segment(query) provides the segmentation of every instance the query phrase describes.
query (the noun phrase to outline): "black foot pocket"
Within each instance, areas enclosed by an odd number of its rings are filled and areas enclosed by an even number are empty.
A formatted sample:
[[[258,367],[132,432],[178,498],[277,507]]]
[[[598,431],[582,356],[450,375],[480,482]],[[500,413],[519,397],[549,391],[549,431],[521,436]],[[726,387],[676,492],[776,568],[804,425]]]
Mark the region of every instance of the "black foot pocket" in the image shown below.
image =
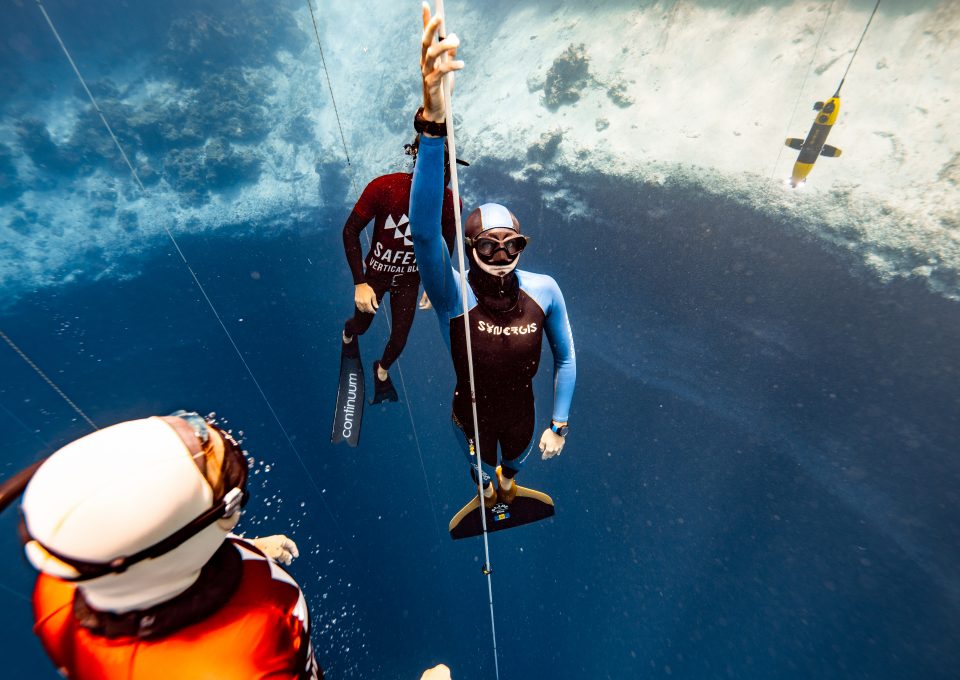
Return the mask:
[[[360,355],[359,344],[358,337],[354,337],[352,341],[348,343],[341,341],[341,357],[348,359],[359,359]]]
[[[398,402],[398,396],[389,374],[385,380],[379,380],[379,372],[381,365],[378,360],[374,366],[374,384],[375,392],[373,397],[370,402],[372,404],[378,404],[385,401]]]
[[[391,402],[395,402],[399,401],[398,395],[389,377],[386,382],[375,379],[375,393],[370,404],[378,404],[386,401]]]

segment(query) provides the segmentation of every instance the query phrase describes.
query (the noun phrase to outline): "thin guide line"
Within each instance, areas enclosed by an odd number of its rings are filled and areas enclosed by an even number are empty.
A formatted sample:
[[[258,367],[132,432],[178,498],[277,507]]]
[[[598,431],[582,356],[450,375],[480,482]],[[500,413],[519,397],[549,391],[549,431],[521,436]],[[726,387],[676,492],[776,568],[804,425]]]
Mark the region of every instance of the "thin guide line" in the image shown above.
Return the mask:
[[[161,223],[162,228],[168,237],[241,362],[282,433],[289,447],[296,457],[325,509],[332,519],[345,547],[352,552],[339,521],[324,498],[323,493],[266,394],[223,321],[215,306],[188,261],[174,235],[165,223]],[[110,135],[121,156],[128,167],[135,182],[145,195],[149,195],[128,157],[111,128],[41,1],[35,0],[38,6],[93,106]]]
[[[319,34],[318,27],[311,0],[307,0],[315,35],[328,88],[337,123],[354,193],[358,201],[360,196],[355,170],[351,162],[349,153],[328,69],[326,63]],[[416,446],[433,519],[439,542],[442,535],[437,518],[437,514],[430,483],[426,472],[424,460],[407,389],[401,363],[398,357],[395,363],[398,373]],[[388,309],[384,307],[384,317],[388,330],[388,337],[392,332],[392,324]],[[370,237],[365,230],[363,234],[369,250],[371,246]]]
[[[462,305],[473,423],[476,460],[478,495],[485,559],[485,574],[487,579],[490,620],[495,671],[495,677],[499,680],[499,667],[492,584],[492,566],[490,555],[487,524],[483,490],[482,460],[479,435],[480,431],[475,386],[474,358],[472,353],[471,330],[469,315],[463,231],[460,210],[454,209],[461,298]],[[458,207],[460,203],[459,181],[458,177],[453,105],[452,104],[452,73],[446,73],[442,79],[442,88],[444,97],[447,140],[454,206]],[[436,0],[436,13],[441,19],[440,30],[445,29],[445,14],[443,0]],[[434,37],[438,39],[442,37],[438,34]]]
[[[0,336],[21,359],[36,372],[38,376],[66,402],[94,430],[98,430],[99,428],[72,399],[70,399],[60,387],[22,350],[0,329]]]

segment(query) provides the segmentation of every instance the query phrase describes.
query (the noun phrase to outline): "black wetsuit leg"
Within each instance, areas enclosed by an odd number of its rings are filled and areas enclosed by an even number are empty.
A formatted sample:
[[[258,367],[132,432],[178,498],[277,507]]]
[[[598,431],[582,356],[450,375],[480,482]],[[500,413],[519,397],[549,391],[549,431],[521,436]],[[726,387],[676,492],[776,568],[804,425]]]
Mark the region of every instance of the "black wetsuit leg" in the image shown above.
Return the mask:
[[[385,371],[394,363],[404,349],[410,329],[413,323],[417,307],[420,281],[417,275],[407,275],[402,277],[397,277],[396,282],[390,289],[391,323],[391,333],[380,361],[381,366]]]
[[[344,333],[349,336],[353,337],[364,334],[370,326],[375,316],[375,313],[367,313],[362,311],[355,307],[354,316],[347,320],[344,325]],[[380,277],[368,276],[366,281],[373,289],[375,293],[378,306],[389,289],[390,290],[393,276]]]
[[[529,397],[494,406],[478,407],[478,417],[480,429],[479,440],[484,480],[492,478],[499,459],[505,477],[512,478],[519,472],[532,449],[532,440],[534,432],[535,410],[531,392]],[[457,392],[454,398],[455,406],[452,421],[459,434],[463,449],[471,468],[471,476],[476,484],[476,462],[473,450],[475,444],[472,411],[468,399],[462,399]]]
[[[474,457],[475,445],[475,441],[472,436],[465,431],[454,412],[451,419],[451,426],[454,432],[454,436],[461,448],[468,461],[470,474],[474,484],[477,484],[477,478],[476,461]],[[486,453],[486,448],[483,448],[484,456],[484,464],[482,467],[482,473],[485,487],[489,485],[494,475],[494,467],[486,463],[488,456]]]
[[[533,447],[533,438],[535,434],[535,410],[533,398],[513,406],[510,411],[511,419],[505,427],[501,427],[498,436],[500,447],[502,472],[505,477],[512,478],[518,473],[526,461]]]

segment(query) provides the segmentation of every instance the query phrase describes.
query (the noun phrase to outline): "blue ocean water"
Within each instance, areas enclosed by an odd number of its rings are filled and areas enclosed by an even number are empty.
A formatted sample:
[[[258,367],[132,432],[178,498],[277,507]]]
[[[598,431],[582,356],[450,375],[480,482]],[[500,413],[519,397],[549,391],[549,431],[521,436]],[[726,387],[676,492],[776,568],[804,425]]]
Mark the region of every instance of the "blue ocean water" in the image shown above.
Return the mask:
[[[960,528],[958,524],[960,323],[959,305],[917,280],[880,281],[862,262],[729,195],[705,192],[681,181],[651,184],[597,171],[559,170],[563,199],[542,200],[557,179],[475,156],[463,174],[465,207],[491,197],[513,208],[533,240],[521,266],[553,275],[565,292],[578,352],[578,378],[568,448],[554,461],[530,460],[521,480],[555,497],[555,519],[490,537],[500,676],[546,678],[948,678],[960,675]],[[352,202],[349,171],[325,136],[306,182],[277,180],[286,211],[211,224],[179,217],[182,206],[225,210],[273,168],[267,141],[274,118],[257,99],[258,77],[249,70],[276,64],[275,45],[310,46],[300,6],[287,2],[266,13],[260,3],[178,3],[148,7],[45,2],[123,143],[136,144],[148,192],[172,186],[171,230],[221,318],[215,318],[176,250],[150,223],[124,168],[33,4],[14,2],[3,46],[3,81],[9,89],[0,159],[2,199],[16,216],[0,228],[43,249],[53,230],[90,229],[90,243],[76,242],[83,258],[42,259],[5,280],[0,328],[98,425],[186,407],[216,412],[242,435],[255,462],[252,499],[240,528],[250,535],[287,532],[301,547],[292,571],[305,591],[316,625],[313,644],[329,678],[417,678],[423,669],[443,660],[456,678],[493,677],[493,655],[482,543],[449,540],[445,524],[474,491],[448,421],[453,375],[432,313],[420,313],[400,363],[402,403],[367,407],[358,449],[329,445],[341,325],[351,308],[352,291],[339,232]],[[90,428],[15,352],[0,347],[0,434],[3,478]],[[0,518],[3,677],[56,677],[29,628],[32,571],[20,556],[14,512]],[[135,73],[145,63],[184,92],[218,92],[216,107],[188,108],[175,120],[123,105],[125,83],[93,75]],[[89,223],[67,226],[29,219],[31,202],[40,191],[101,211]],[[78,108],[82,134],[64,136],[55,111],[46,122],[35,113],[61,96]],[[379,319],[361,342],[368,373],[387,335]],[[536,387],[541,413],[551,403],[548,349]],[[307,145],[314,130],[307,112],[285,134]],[[387,112],[406,125],[408,96]],[[361,166],[361,182],[392,168]],[[388,142],[400,153],[406,127]],[[650,216],[653,207],[670,213],[668,223]]]

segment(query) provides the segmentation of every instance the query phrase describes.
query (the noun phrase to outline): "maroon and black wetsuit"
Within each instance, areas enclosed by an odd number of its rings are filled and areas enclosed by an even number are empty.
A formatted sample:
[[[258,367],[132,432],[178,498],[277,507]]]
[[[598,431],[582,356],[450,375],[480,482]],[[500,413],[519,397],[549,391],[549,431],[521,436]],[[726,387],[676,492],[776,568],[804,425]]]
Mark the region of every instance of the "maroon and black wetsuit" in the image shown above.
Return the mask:
[[[410,234],[408,214],[412,175],[407,173],[393,173],[376,178],[367,185],[347,220],[343,230],[344,249],[355,285],[366,282],[374,289],[378,305],[386,293],[390,293],[392,331],[380,361],[384,370],[390,367],[403,350],[417,307],[420,279]],[[442,231],[448,250],[452,249],[455,230],[452,193],[448,188],[445,192],[442,216]],[[365,334],[375,316],[355,308],[353,317],[345,322],[344,331],[349,337]],[[371,246],[364,262],[359,235],[371,219],[375,220]]]

